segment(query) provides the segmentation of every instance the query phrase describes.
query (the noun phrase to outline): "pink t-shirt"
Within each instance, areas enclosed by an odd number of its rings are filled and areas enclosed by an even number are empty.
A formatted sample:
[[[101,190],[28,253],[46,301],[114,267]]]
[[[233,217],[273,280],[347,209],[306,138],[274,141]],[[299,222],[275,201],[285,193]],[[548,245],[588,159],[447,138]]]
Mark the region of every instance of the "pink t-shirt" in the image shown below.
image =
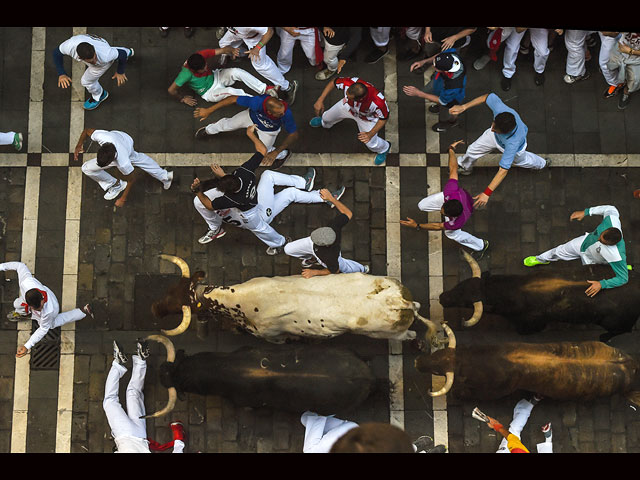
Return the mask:
[[[443,192],[445,202],[449,200],[458,200],[462,203],[463,210],[462,214],[454,218],[445,217],[444,225],[446,230],[456,230],[462,228],[470,217],[473,211],[473,199],[469,193],[459,186],[458,180],[454,179],[449,179],[444,188]]]

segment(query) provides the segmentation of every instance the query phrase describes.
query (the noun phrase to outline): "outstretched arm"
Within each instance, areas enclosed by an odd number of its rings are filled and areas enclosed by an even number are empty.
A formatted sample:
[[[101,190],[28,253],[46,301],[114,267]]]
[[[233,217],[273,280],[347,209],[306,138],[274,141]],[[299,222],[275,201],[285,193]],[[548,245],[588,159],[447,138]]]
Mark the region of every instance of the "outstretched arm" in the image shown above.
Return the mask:
[[[464,104],[451,107],[450,112],[453,115],[457,115],[471,108],[481,104],[485,103],[489,93],[476,97],[476,98]]]

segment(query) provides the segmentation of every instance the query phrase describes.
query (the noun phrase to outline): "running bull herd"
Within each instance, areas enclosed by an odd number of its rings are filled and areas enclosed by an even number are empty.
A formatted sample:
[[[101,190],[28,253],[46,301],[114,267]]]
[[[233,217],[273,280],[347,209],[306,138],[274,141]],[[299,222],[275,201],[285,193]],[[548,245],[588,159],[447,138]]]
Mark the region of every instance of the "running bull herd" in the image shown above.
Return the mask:
[[[524,389],[554,400],[586,400],[620,394],[640,407],[640,356],[630,348],[610,346],[632,329],[640,313],[640,282],[632,271],[624,288],[607,290],[597,302],[584,294],[584,274],[569,271],[524,275],[493,275],[481,272],[479,265],[464,249],[461,253],[471,268],[472,276],[439,296],[442,307],[473,307],[473,314],[461,324],[468,328],[480,322],[485,311],[505,317],[521,335],[542,331],[550,322],[596,324],[606,329],[598,341],[538,343],[515,342],[486,345],[457,345],[454,332],[447,323],[435,323],[417,313],[421,304],[414,302],[410,291],[394,278],[357,273],[305,278],[301,276],[256,278],[231,286],[203,285],[204,272],[191,273],[186,261],[172,255],[160,255],[180,268],[181,278],[150,308],[157,318],[182,313],[182,321],[175,328],[147,337],[166,346],[167,358],[160,368],[160,383],[169,390],[167,406],[147,417],[168,415],[180,394],[220,395],[241,407],[268,407],[295,412],[310,410],[325,414],[360,405],[380,386],[366,362],[346,348],[320,345],[317,341],[348,333],[379,339],[414,340],[422,352],[414,363],[419,372],[447,377],[444,386],[430,396],[451,394],[460,399],[498,399]],[[193,313],[212,316],[221,328],[247,333],[267,341],[259,347],[245,347],[230,353],[203,352],[192,355],[176,350],[169,338],[187,331]],[[416,332],[410,329],[416,318],[426,326],[425,341],[416,338]],[[299,342],[303,337],[314,342]]]

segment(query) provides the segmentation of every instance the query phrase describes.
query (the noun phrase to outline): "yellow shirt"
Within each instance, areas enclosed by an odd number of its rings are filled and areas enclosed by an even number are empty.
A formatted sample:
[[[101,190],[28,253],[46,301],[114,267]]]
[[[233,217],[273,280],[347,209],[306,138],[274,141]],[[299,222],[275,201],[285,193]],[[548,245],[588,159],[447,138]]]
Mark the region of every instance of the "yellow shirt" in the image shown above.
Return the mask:
[[[526,453],[530,453],[527,448],[523,445],[518,437],[510,433],[507,438],[508,443],[507,444],[508,449],[512,453]],[[514,448],[516,451],[514,452]]]

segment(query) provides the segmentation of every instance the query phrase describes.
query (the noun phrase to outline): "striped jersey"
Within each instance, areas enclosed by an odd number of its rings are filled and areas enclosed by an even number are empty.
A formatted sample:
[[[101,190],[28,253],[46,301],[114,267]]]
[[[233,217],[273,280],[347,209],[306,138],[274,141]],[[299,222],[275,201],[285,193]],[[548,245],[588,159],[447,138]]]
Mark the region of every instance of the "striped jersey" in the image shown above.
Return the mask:
[[[379,119],[387,119],[389,115],[389,109],[384,95],[380,92],[371,84],[357,77],[340,77],[335,79],[334,84],[338,89],[343,91],[344,95],[343,103],[348,104],[351,115],[367,120],[372,121]],[[361,101],[349,100],[346,93],[348,88],[355,83],[363,83],[367,88],[367,94]]]

